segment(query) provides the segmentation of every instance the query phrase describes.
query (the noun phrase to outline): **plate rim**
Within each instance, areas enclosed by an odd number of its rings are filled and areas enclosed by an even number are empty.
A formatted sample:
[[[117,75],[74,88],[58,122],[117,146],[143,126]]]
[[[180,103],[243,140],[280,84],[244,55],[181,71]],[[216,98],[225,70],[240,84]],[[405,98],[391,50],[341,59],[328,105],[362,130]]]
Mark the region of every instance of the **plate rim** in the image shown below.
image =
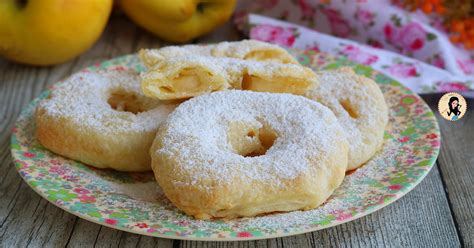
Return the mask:
[[[232,237],[228,236],[222,237],[205,237],[187,236],[169,235],[158,233],[152,233],[119,226],[100,222],[89,216],[76,211],[72,211],[65,206],[51,200],[47,196],[32,185],[22,174],[19,168],[21,159],[14,154],[14,149],[16,133],[12,132],[10,139],[10,150],[16,170],[24,182],[35,192],[50,203],[59,208],[77,217],[91,222],[97,224],[111,228],[131,233],[153,237],[177,240],[208,241],[216,241],[220,242],[231,241],[250,241],[293,236],[317,231],[325,229],[356,220],[373,213],[395,202],[403,197],[418,186],[432,170],[440,153],[441,139],[439,124],[435,116],[433,111],[425,101],[416,93],[399,82],[369,66],[362,65],[360,66],[367,67],[389,78],[397,84],[397,87],[407,91],[407,95],[413,96],[433,114],[430,118],[434,121],[433,133],[437,135],[440,145],[433,149],[432,155],[429,159],[429,165],[422,175],[416,178],[416,181],[412,182],[409,186],[395,193],[394,197],[388,199],[382,204],[377,205],[363,212],[358,212],[350,218],[342,220],[335,220],[328,224],[293,232],[273,234],[269,234],[260,236],[242,237]],[[40,97],[47,92],[51,92],[51,88],[47,88],[25,106],[23,107],[11,130],[15,129],[19,120],[29,108],[36,104]],[[109,61],[135,56],[137,53],[133,53],[104,60],[97,63],[100,64]],[[91,65],[78,71],[82,71],[95,65]],[[60,80],[51,85],[52,87],[63,80]],[[338,56],[328,55],[338,59]],[[312,57],[320,52],[311,55]],[[303,49],[293,49],[303,51]],[[356,63],[350,62],[356,65],[360,65]]]
[[[102,223],[97,221],[85,214],[82,214],[78,212],[74,212],[63,206],[49,199],[43,194],[30,184],[30,182],[23,177],[18,169],[16,170],[22,179],[35,192],[50,203],[66,212],[84,220],[110,228],[131,233],[153,237],[177,240],[202,241],[208,241],[212,242],[216,241],[220,242],[233,241],[245,241],[260,240],[284,237],[288,237],[317,231],[329,228],[349,222],[356,220],[380,210],[395,202],[417,187],[420,182],[429,174],[434,166],[432,165],[426,173],[420,177],[418,179],[413,185],[413,187],[401,192],[398,198],[395,197],[388,200],[382,204],[367,211],[356,215],[351,218],[340,221],[335,221],[329,225],[319,226],[313,229],[309,228],[301,231],[289,233],[263,236],[243,237],[206,238],[202,237],[198,237],[174,236],[157,233],[140,232],[133,229],[128,229],[124,227],[116,226],[105,223]],[[14,163],[17,164],[16,157]]]

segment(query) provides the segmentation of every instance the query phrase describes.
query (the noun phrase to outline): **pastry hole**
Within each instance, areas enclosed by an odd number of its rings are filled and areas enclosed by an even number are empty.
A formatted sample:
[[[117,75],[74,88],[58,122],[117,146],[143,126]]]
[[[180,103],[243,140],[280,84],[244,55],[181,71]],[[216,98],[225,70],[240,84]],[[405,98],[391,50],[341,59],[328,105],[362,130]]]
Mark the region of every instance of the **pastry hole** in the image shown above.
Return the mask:
[[[339,101],[341,105],[350,116],[355,119],[360,117],[359,116],[359,115],[348,100],[341,100]]]
[[[268,128],[263,127],[265,128],[260,129],[259,135],[258,137],[260,141],[260,142],[264,149],[264,153],[262,155],[266,153],[266,151],[272,147],[274,143],[277,138],[276,132]]]
[[[254,157],[264,155],[272,147],[274,143],[277,138],[277,135],[275,131],[266,125],[259,128],[255,126],[250,126],[245,123],[240,122],[236,123],[231,123],[228,130],[227,137],[229,143],[233,151],[234,152],[244,157]]]
[[[265,155],[268,150],[272,147],[277,137],[276,133],[272,130],[267,128],[261,128],[257,137],[260,144],[253,149],[253,150],[248,153],[244,154],[241,154],[242,156],[247,157],[255,157]]]
[[[111,92],[109,97],[107,101],[111,108],[118,111],[126,112],[130,112],[134,114],[137,114],[148,110],[147,106],[144,104],[136,94],[120,89],[121,90],[116,90]]]
[[[255,144],[251,147],[252,149],[246,151],[246,152],[239,154],[245,157],[255,157],[265,155],[268,150],[272,147],[277,137],[276,133],[272,130],[269,128],[263,127],[258,130],[258,134],[253,131],[248,132],[248,136],[251,137],[256,138],[255,140]]]
[[[252,130],[248,132],[247,135],[248,137],[253,138],[255,137],[255,132]]]

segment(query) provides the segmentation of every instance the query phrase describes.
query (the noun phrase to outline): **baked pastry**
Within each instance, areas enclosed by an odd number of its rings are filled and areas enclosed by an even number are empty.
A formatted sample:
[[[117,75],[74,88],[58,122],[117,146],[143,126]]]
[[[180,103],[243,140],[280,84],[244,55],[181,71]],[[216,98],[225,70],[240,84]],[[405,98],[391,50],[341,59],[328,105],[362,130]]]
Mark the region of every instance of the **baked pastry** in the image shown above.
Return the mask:
[[[243,41],[227,42],[221,42],[216,44],[204,45],[169,46],[158,49],[142,49],[140,52],[140,56],[142,61],[146,67],[151,68],[153,67],[167,58],[172,57],[191,55],[222,57],[234,58],[239,59],[282,63],[287,64],[299,64],[296,59],[292,56],[284,49],[277,45],[255,40],[241,40]]]
[[[310,69],[299,65],[291,64],[285,64],[273,62],[262,62],[222,57],[202,56],[190,54],[186,54],[182,56],[171,56],[148,68],[147,72],[142,74],[142,89],[145,95],[151,97],[166,100],[173,99],[188,98],[216,91],[228,89],[240,89],[257,91],[283,93],[302,94],[317,84],[317,78],[315,73]],[[141,53],[142,61],[145,55]],[[148,54],[147,59],[152,55]]]
[[[349,160],[347,170],[351,170],[359,167],[369,160],[382,147],[383,143],[384,131],[388,121],[388,109],[383,94],[377,84],[372,80],[368,78],[354,73],[352,69],[348,67],[333,71],[322,71],[318,73],[320,84],[307,92],[305,96],[311,99],[318,101],[332,110],[346,133],[349,141]]]
[[[342,182],[347,167],[348,147],[344,132],[334,115],[327,107],[303,97],[289,94],[265,93],[235,90],[229,90],[199,96],[182,103],[168,118],[159,129],[151,150],[152,166],[157,181],[170,201],[187,214],[199,219],[222,218],[231,218],[241,216],[251,216],[279,211],[288,211],[314,208],[323,203]]]
[[[48,98],[39,103],[36,112],[36,135],[39,141],[43,146],[56,153],[85,163],[98,168],[111,168],[123,171],[145,171],[151,169],[149,150],[159,125],[177,105],[172,103],[146,98],[140,90],[139,74],[134,71],[104,71],[102,72],[82,72],[75,74],[54,88]]]

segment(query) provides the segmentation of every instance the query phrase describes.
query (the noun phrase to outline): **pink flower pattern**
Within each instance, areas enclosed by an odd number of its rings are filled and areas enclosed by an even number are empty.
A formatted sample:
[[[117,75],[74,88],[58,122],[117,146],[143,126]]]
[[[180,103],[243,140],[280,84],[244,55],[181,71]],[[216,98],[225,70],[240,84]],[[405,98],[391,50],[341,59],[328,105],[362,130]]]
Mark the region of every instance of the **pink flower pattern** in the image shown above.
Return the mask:
[[[316,9],[307,1],[309,0],[298,0],[298,5],[302,14],[301,17],[303,19],[313,18],[316,12]]]
[[[294,43],[296,38],[295,30],[291,28],[285,28],[277,26],[267,25],[257,25],[251,29],[250,34],[253,38],[259,40],[274,43],[283,46],[287,47],[291,47]]]
[[[393,190],[399,190],[403,187],[400,185],[392,185],[388,187],[390,188],[388,189]]]
[[[420,24],[412,22],[401,27],[397,27],[391,24],[392,23],[387,23],[384,27],[384,32],[386,40],[390,43],[400,48],[404,51],[414,51],[423,48],[427,34]]]
[[[96,198],[92,196],[86,195],[82,195],[77,198],[81,201],[79,202],[86,203],[92,203],[96,201]]]
[[[421,26],[420,24],[413,22],[403,26],[403,27],[399,33],[400,37],[399,36],[399,41],[404,48],[410,50],[416,50],[421,49],[424,45],[424,41],[427,35],[425,31]]]
[[[351,28],[347,21],[341,16],[340,12],[334,9],[331,9],[327,8],[329,9],[324,9],[323,12],[327,17],[328,20],[333,34],[340,37],[348,37],[351,33]]]
[[[352,215],[347,213],[343,213],[341,214],[335,218],[337,219],[335,220],[341,221],[345,221],[343,220],[349,219],[353,216]]]
[[[107,224],[111,225],[115,225],[119,222],[117,220],[109,218],[108,218],[103,221]]]
[[[474,74],[474,59],[469,59],[471,60],[467,60],[461,61],[463,60],[458,60],[457,62],[461,69],[465,74]]]
[[[344,55],[351,60],[371,67],[393,77],[416,92],[421,93],[435,92],[450,85],[441,86],[439,80],[450,82],[457,82],[464,86],[465,91],[474,90],[474,51],[469,51],[450,43],[446,31],[441,26],[440,18],[433,16],[426,16],[419,12],[413,13],[405,11],[401,8],[392,0],[361,0],[351,1],[341,0],[321,1],[299,0],[285,1],[263,0],[268,8],[255,9],[253,3],[245,4],[238,11],[239,15],[234,19],[244,31],[250,31],[249,37],[278,44],[283,46],[314,50],[332,54]],[[393,61],[397,57],[405,64],[417,64],[416,68],[406,65],[390,65],[399,63]],[[359,47],[360,51],[340,48],[349,44]],[[247,18],[240,18],[242,12],[251,13]],[[365,43],[371,47],[360,46],[357,42]],[[313,48],[314,43],[319,45]],[[254,27],[249,29],[245,27]],[[344,39],[350,39],[354,42]]]
[[[78,188],[74,189],[74,193],[75,192],[79,194],[86,194],[90,193],[90,191],[86,189],[82,188]]]
[[[374,21],[375,14],[372,12],[368,10],[364,9],[358,9],[355,15],[357,20],[359,21],[364,25],[371,25]]]
[[[28,158],[33,158],[37,155],[36,154],[29,152],[24,152],[23,155],[24,156]]]
[[[444,69],[445,67],[445,63],[442,57],[438,56],[434,56],[436,57],[432,60],[432,64],[437,67],[440,68]]]
[[[418,75],[418,73],[416,67],[412,65],[402,64],[393,64],[388,68],[388,72],[393,76],[404,78],[417,77]]]
[[[58,165],[54,165],[56,166],[51,166],[49,170],[49,172],[54,173],[60,175],[64,175],[67,171],[67,170],[64,166]]]
[[[141,228],[148,228],[148,225],[145,223],[138,223],[134,225],[138,227]]]
[[[252,234],[249,232],[239,232],[238,234],[237,232],[237,237],[252,237]]]
[[[445,83],[441,83],[438,87],[438,90],[441,92],[461,91],[466,91],[467,89],[467,88],[464,84],[457,82],[443,82]]]
[[[315,51],[315,52],[319,52],[320,50],[318,45],[313,45],[306,47],[306,50]]]
[[[351,60],[358,63],[366,65],[370,65],[376,62],[377,62],[378,58],[376,55],[373,55],[363,51],[360,48],[353,45],[346,45],[341,51],[342,54],[346,56]]]

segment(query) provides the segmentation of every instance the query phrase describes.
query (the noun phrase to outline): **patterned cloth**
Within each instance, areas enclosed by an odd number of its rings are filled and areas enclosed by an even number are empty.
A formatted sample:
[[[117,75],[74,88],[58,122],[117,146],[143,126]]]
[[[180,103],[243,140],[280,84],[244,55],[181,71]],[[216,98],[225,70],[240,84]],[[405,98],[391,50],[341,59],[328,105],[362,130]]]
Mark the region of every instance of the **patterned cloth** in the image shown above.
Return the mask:
[[[474,52],[466,50],[450,42],[439,18],[429,18],[420,12],[410,13],[386,0],[360,0],[354,1],[340,0],[322,1],[296,0],[271,0],[251,1],[247,0],[241,2],[235,16],[236,25],[251,38],[285,46],[326,52],[335,55],[344,56],[353,61],[370,66],[392,77],[418,93],[426,93],[456,91],[461,92],[474,91]]]

